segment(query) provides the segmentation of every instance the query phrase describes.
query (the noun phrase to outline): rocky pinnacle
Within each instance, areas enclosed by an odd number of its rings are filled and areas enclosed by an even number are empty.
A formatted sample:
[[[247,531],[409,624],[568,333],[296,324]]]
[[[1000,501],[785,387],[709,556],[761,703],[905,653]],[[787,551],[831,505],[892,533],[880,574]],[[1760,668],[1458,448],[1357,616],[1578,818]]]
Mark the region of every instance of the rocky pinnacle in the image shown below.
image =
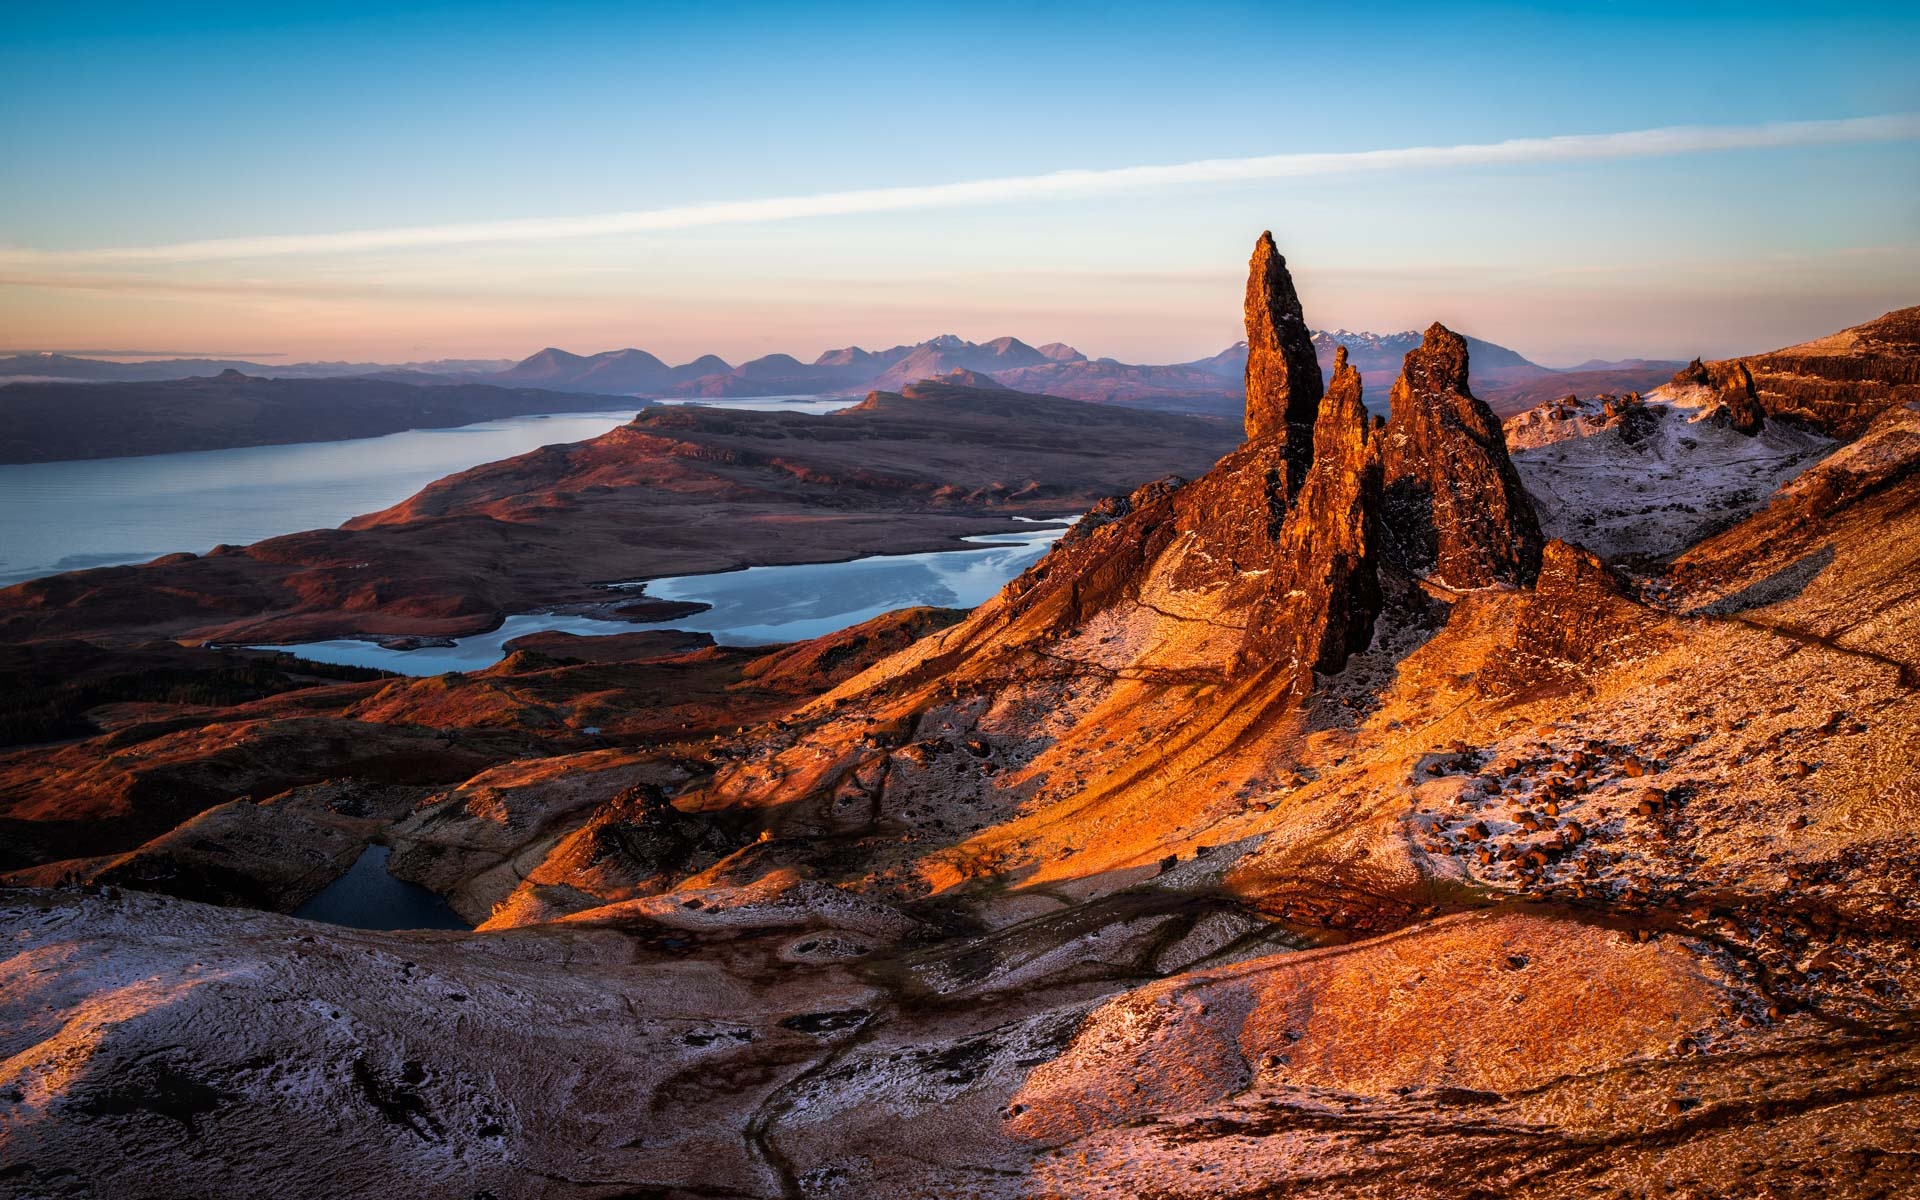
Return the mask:
[[[1719,403],[1734,430],[1749,437],[1756,435],[1763,426],[1765,414],[1758,398],[1753,376],[1744,361],[1734,360],[1724,364],[1716,364],[1712,380],[1719,390]]]
[[[1391,390],[1391,415],[1384,453],[1385,487],[1384,519],[1391,544],[1403,566],[1452,588],[1530,584],[1539,570],[1542,537],[1532,504],[1509,457],[1501,424],[1468,387],[1468,350],[1464,339],[1436,322],[1426,332],[1421,346],[1406,354],[1402,373]]]
[[[1270,232],[1262,232],[1251,257],[1245,305],[1248,357],[1246,372],[1246,430],[1249,441],[1271,436],[1282,438],[1287,448],[1288,495],[1298,490],[1312,456],[1313,424],[1323,392],[1322,376],[1294,282]]]
[[[1312,687],[1312,671],[1339,672],[1351,655],[1367,649],[1382,602],[1376,565],[1377,511],[1381,501],[1380,439],[1364,406],[1360,373],[1348,364],[1345,347],[1338,348],[1332,380],[1321,401],[1312,431],[1313,459],[1281,530],[1276,585],[1252,621],[1248,649],[1250,659],[1293,662],[1301,688]]]

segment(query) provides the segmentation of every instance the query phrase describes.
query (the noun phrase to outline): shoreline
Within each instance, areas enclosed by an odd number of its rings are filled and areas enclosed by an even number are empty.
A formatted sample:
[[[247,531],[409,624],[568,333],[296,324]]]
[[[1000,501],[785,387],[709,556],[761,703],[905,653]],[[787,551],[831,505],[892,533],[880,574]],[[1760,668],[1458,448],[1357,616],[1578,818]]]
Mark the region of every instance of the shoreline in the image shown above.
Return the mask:
[[[580,441],[550,445],[442,476],[394,505],[336,527],[244,539],[196,528],[188,543],[222,541],[208,554],[163,554],[138,566],[115,565],[33,578],[0,591],[0,638],[19,643],[61,638],[282,646],[336,639],[454,639],[496,630],[510,615],[561,610],[609,615],[610,603],[659,593],[658,579],[1021,545],[1035,529],[1068,524],[1069,515],[1156,477],[1190,474],[1218,460],[1227,434],[1194,422],[1041,397],[929,385],[927,394],[825,417],[703,404],[670,405],[644,410],[655,427],[633,437],[629,425]]]
[[[938,555],[998,549],[1022,550],[1044,543],[971,540],[1006,536],[1013,530],[997,529],[975,534],[955,535],[945,540],[952,543],[935,549],[908,549],[782,562],[749,562],[714,571],[654,575],[643,578],[590,585],[608,590],[632,588],[639,594],[607,600],[562,603],[513,612],[498,612],[483,626],[464,632],[425,634],[379,634],[362,630],[293,642],[224,641],[203,643],[206,649],[233,649],[298,654],[299,650],[327,642],[361,642],[395,654],[409,654],[422,649],[456,649],[461,641],[499,632],[513,617],[572,617],[626,627],[603,634],[583,634],[578,636],[616,636],[624,632],[702,632],[680,630],[672,622],[713,610],[714,604],[693,600],[681,601],[643,595],[646,585],[664,580],[693,580],[734,575],[761,568],[835,566],[880,559]],[[689,605],[691,610],[650,621],[616,615],[619,609],[643,600],[670,605]],[[1055,518],[1010,517],[1001,523],[1019,522],[1034,530],[1070,529],[1081,517],[1077,514]],[[550,631],[533,630],[516,638]]]

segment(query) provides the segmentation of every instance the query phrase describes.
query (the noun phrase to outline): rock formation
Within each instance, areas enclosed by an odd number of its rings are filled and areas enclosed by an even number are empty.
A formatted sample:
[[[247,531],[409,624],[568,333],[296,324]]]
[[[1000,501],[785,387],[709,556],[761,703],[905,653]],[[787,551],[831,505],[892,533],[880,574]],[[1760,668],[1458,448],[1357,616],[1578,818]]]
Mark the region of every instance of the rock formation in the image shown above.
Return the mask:
[[[1175,489],[1163,480],[1098,506],[1083,531],[1063,540],[1057,552],[1009,589],[1012,610],[1026,622],[1040,622],[1054,638],[1102,615],[1138,608],[1146,597],[1165,595],[1140,616],[1170,626],[1160,646],[1212,644],[1181,628],[1203,618],[1223,631],[1244,631],[1223,658],[1230,676],[1263,671],[1285,695],[1297,698],[1311,688],[1313,672],[1334,672],[1369,643],[1381,600],[1376,557],[1381,486],[1378,430],[1363,405],[1361,376],[1339,355],[1334,379],[1307,424],[1252,439],[1195,483]],[[1297,484],[1287,480],[1300,461],[1308,462]]]
[[[124,858],[40,862],[0,899],[0,1192],[30,1196],[540,1197],[691,1196],[1396,1200],[1400,1197],[1909,1196],[1920,1147],[1920,788],[1920,406],[1883,409],[1855,443],[1802,442],[1824,460],[1755,514],[1631,578],[1565,540],[1538,547],[1502,443],[1464,383],[1464,351],[1438,326],[1407,362],[1385,432],[1363,414],[1360,375],[1340,359],[1311,417],[1312,452],[1285,419],[1192,481],[1140,485],[964,620],[922,611],[782,649],[684,648],[651,662],[542,664],[526,653],[469,677],[329,683],[208,708],[162,699],[113,706],[111,734],[0,756],[0,817],[77,834],[196,788],[223,801]],[[487,925],[471,933],[347,929],[179,899],[241,897],[224,866],[287,902],[376,835],[406,872]],[[1675,414],[1631,447],[1617,432],[1633,407],[1521,458],[1608,442],[1625,465],[1683,435],[1754,456],[1791,424],[1771,421],[1755,439]],[[420,774],[429,739],[484,760],[480,775]],[[1428,539],[1432,603],[1395,558],[1407,530]],[[1389,530],[1385,486],[1422,488],[1418,525]],[[274,765],[317,778],[257,805],[225,795],[236,784],[265,796]],[[385,780],[330,778],[377,735]]]
[[[1384,456],[1384,517],[1389,539],[1403,565],[1446,586],[1461,589],[1528,584],[1538,571],[1542,540],[1533,507],[1509,458],[1500,421],[1468,390],[1468,348],[1461,337],[1437,323],[1427,329],[1421,346],[1406,356],[1402,374],[1394,383]]]
[[[1544,536],[1571,541],[1610,560],[1663,561],[1760,506],[1777,489],[1837,446],[1834,441],[1796,421],[1771,421],[1751,430],[1737,429],[1717,391],[1686,379],[1648,398],[1590,397],[1544,404],[1509,419],[1504,427],[1511,458],[1531,499]]]
[[[1594,554],[1560,540],[1551,540],[1544,547],[1541,567],[1533,592],[1520,603],[1507,638],[1508,651],[1496,657],[1476,682],[1484,694],[1500,694],[1551,686],[1571,686],[1593,671],[1664,649],[1671,639],[1659,633],[1668,618],[1630,598],[1619,577]]]
[[[1739,359],[1704,362],[1696,357],[1672,377],[1669,388],[1717,390],[1736,427],[1747,433],[1757,430],[1760,416],[1789,417],[1826,434],[1849,439],[1864,432],[1877,414],[1900,404],[1920,400],[1920,306],[1891,311],[1878,319],[1799,345]]]
[[[1248,352],[1246,375],[1246,432],[1250,442],[1274,435],[1286,445],[1288,494],[1300,487],[1311,452],[1312,428],[1323,390],[1323,379],[1313,343],[1292,278],[1270,232],[1263,232],[1251,257],[1245,305]]]
[[[1851,438],[1862,434],[1878,414],[1898,405],[1920,401],[1920,305],[1890,312],[1874,320],[1800,345],[1742,358],[1739,363],[1750,372],[1759,408],[1769,417],[1790,417],[1834,437]],[[1707,363],[1710,371],[1730,364]]]
[[[1758,399],[1752,374],[1744,361],[1734,360],[1730,362],[1716,364],[1710,373],[1711,382],[1718,390],[1717,405],[1734,430],[1750,437],[1758,433],[1762,427],[1765,415]]]
[[[1370,642],[1382,599],[1376,561],[1381,486],[1379,441],[1362,401],[1362,380],[1341,348],[1336,354],[1333,376],[1313,427],[1313,458],[1297,497],[1288,510],[1278,537],[1276,582],[1250,624],[1247,656],[1256,660],[1284,656],[1296,669],[1296,682],[1310,687],[1312,671],[1335,672]]]
[[[1696,357],[1675,374],[1669,382],[1670,386],[1682,387],[1686,386],[1701,387],[1711,386],[1711,374],[1700,358]]]

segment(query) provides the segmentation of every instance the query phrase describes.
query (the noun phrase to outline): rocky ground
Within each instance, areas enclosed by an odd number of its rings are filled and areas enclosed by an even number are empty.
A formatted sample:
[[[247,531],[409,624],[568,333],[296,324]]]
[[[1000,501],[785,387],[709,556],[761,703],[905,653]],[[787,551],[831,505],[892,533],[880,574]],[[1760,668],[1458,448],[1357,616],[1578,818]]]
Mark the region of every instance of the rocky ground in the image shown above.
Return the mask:
[[[253,700],[201,731],[200,759],[230,763],[282,721],[351,722],[397,740],[437,729],[490,761],[457,777],[301,781],[239,807],[210,780],[194,817],[133,845],[134,861],[186,863],[173,875],[68,861],[71,887],[18,871],[1,899],[0,1184],[22,1196],[492,1196],[1461,1197],[1914,1195],[1920,1170],[1920,703],[1920,411],[1895,395],[1866,417],[1776,413],[1764,370],[1714,364],[1650,400],[1535,412],[1503,428],[1468,386],[1465,342],[1437,325],[1407,358],[1382,426],[1348,362],[1304,385],[1298,295],[1265,240],[1248,289],[1252,438],[1193,482],[1159,481],[1103,503],[1031,571],[966,618],[913,613],[784,651],[686,650],[625,664],[518,657],[481,676],[339,684]],[[189,878],[262,880],[276,906],[370,836],[482,928],[472,933],[364,933],[146,890]],[[165,764],[181,730],[37,752],[31,803],[86,794],[99,827],[142,838],[145,791],[125,781]],[[311,829],[277,857],[243,831]],[[258,762],[298,761],[274,742]]]
[[[1505,433],[1515,461],[1547,532],[1615,560],[1653,562],[1665,559],[1758,511],[1778,488],[1837,447],[1837,441],[1805,425],[1773,421],[1750,433],[1739,432],[1716,396],[1704,388],[1670,385],[1647,394],[1554,401],[1507,420]]]

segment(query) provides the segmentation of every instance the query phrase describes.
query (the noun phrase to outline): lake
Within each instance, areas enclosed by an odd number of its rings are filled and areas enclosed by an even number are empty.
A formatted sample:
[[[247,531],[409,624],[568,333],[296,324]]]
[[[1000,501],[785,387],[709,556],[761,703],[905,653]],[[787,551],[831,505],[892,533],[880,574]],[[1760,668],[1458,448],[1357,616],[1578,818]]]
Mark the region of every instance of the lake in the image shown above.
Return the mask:
[[[922,605],[972,609],[1042,557],[1068,526],[1014,518],[1032,529],[964,538],[980,546],[941,552],[872,556],[844,562],[755,567],[738,571],[656,579],[632,589],[653,598],[708,603],[709,610],[669,621],[645,624],[568,614],[534,613],[509,615],[498,629],[457,640],[453,646],[394,651],[357,638],[262,647],[290,652],[313,661],[371,667],[418,676],[483,669],[505,657],[504,642],[532,633],[553,630],[591,636],[651,629],[675,629],[709,633],[722,645],[758,645],[817,637],[900,608]]]
[[[596,437],[630,420],[640,402],[606,397],[605,410],[518,417],[443,429],[416,430],[373,438],[122,458],[0,466],[0,587],[67,570],[141,562],[175,551],[205,552],[220,543],[239,544],[310,529],[335,527],[353,517],[395,505],[441,477],[548,445]],[[699,403],[720,407],[827,413],[853,402],[844,397],[784,396]],[[581,402],[592,409],[603,401],[583,396]]]
[[[387,846],[369,845],[347,871],[292,913],[294,917],[337,925],[380,930],[417,929],[467,930],[472,927],[453,912],[439,895],[426,888],[391,875],[386,868],[391,853]]]

